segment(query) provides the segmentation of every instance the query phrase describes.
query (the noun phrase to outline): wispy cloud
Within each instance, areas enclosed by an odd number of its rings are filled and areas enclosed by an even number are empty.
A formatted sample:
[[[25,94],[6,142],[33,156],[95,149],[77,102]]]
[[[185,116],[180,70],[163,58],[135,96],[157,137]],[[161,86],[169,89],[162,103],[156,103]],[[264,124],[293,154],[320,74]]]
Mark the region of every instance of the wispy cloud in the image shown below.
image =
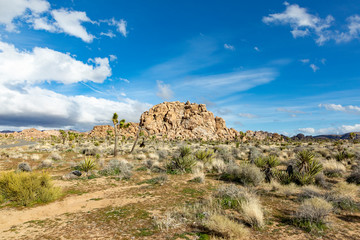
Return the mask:
[[[195,76],[189,77],[190,79],[183,82],[179,87],[184,88],[191,88],[200,90],[204,91],[217,92],[218,95],[230,94],[231,93],[243,91],[268,83],[274,80],[277,75],[276,70],[269,68],[264,68],[260,69],[244,71],[238,71],[227,73],[210,75],[206,76]]]
[[[310,64],[310,67],[313,71],[314,72],[318,71],[320,68],[314,64]]]
[[[165,84],[161,81],[157,80],[157,84],[158,92],[155,94],[159,97],[165,100],[169,100],[174,97],[172,96],[174,95],[169,84]]]
[[[235,49],[235,47],[233,45],[227,44],[225,42],[224,47],[226,49],[228,49],[234,51]]]
[[[254,119],[252,118],[256,118],[259,116],[249,113],[238,113],[238,116],[243,118]]]
[[[254,48],[255,51],[260,52],[260,50],[256,45]]]
[[[333,111],[337,111],[349,113],[356,114],[360,114],[360,107],[351,105],[345,106],[343,106],[339,104],[319,104],[318,106],[321,108],[325,108],[326,110]]]

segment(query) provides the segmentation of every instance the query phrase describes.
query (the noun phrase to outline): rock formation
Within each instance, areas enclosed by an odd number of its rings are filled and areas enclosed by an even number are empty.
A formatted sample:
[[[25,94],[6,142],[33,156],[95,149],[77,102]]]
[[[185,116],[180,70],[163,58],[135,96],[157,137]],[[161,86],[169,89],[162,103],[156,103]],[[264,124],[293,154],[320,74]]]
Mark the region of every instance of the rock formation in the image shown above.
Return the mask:
[[[108,133],[108,131],[111,131],[113,135],[114,133],[114,127],[109,125],[101,125],[97,126],[93,126],[95,127],[90,131],[89,136],[90,137],[100,137],[104,138],[107,137]],[[137,123],[130,123],[130,124],[129,128],[123,129],[121,129],[120,134],[121,135],[128,137],[130,136],[134,137],[136,134],[137,133],[139,124]]]
[[[207,111],[205,104],[199,104],[187,102],[188,103],[183,103],[176,101],[178,102],[166,102],[153,106],[150,110],[143,113],[140,119],[140,126],[146,129],[151,135],[162,136],[171,139],[179,138],[184,139],[206,139],[210,140],[219,139],[233,139],[237,137],[238,133],[236,130],[227,128],[223,119],[219,117],[214,117],[212,112]]]

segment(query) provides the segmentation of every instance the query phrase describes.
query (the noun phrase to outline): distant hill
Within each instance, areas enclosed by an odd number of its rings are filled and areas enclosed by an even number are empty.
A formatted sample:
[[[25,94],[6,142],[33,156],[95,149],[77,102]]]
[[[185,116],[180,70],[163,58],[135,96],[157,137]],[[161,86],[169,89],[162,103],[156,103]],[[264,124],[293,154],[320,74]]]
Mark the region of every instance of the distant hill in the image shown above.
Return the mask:
[[[16,131],[6,130],[2,130],[4,131],[0,131],[0,133],[14,133]]]
[[[306,136],[303,134],[299,134],[295,136],[294,136],[290,139],[296,140],[300,140],[307,139],[305,140],[318,139],[327,139],[336,140],[347,139],[351,139],[350,137],[350,133],[344,133],[346,134],[338,135],[334,134],[324,135],[310,136]],[[355,139],[360,139],[360,132],[353,132],[357,135],[355,135]]]

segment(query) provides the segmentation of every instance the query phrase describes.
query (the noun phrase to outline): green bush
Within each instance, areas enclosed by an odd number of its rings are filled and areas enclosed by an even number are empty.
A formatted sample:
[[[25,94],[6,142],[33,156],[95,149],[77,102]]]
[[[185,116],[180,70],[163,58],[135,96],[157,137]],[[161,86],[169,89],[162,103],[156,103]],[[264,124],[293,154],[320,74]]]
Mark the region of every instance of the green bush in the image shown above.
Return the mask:
[[[61,191],[59,187],[54,187],[51,181],[51,177],[47,173],[24,172],[8,172],[0,175],[0,195],[4,202],[8,201],[17,205],[28,206],[32,205],[36,203],[44,203],[52,201],[56,199],[61,196]]]

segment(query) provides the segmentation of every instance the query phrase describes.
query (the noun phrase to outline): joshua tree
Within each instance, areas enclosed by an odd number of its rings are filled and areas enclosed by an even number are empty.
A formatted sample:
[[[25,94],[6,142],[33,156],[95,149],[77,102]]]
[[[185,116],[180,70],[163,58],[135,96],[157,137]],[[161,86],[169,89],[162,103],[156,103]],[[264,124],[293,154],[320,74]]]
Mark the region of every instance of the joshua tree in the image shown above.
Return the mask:
[[[114,113],[112,119],[114,126],[115,138],[114,155],[115,156],[117,156],[117,152],[118,138],[119,130],[120,132],[122,128],[123,129],[128,128],[130,125],[130,123],[126,123],[125,119],[123,119],[119,121],[118,118],[118,114],[116,113]]]
[[[63,130],[59,130],[60,133],[63,141],[63,143],[64,145],[67,137],[67,132],[66,132]]]

